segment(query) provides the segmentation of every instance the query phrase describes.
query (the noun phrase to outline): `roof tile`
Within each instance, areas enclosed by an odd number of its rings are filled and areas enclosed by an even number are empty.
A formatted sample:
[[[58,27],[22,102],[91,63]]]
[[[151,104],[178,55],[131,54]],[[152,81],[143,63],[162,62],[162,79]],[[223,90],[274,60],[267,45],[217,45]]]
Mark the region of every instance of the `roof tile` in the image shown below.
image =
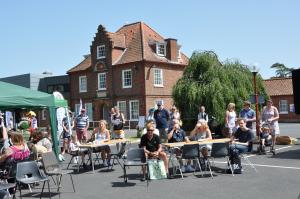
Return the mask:
[[[273,79],[264,80],[264,84],[267,94],[271,96],[289,95],[293,95],[293,89],[292,82],[292,78],[271,78]]]

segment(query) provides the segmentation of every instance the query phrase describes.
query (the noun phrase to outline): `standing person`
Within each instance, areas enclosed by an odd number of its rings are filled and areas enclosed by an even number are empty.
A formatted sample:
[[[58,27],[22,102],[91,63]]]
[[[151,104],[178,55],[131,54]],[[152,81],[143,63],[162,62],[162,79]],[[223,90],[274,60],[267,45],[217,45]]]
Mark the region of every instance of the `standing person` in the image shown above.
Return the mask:
[[[62,122],[63,132],[62,136],[63,140],[63,148],[61,154],[64,155],[65,153],[65,151],[69,149],[69,145],[71,140],[72,130],[74,127],[74,121],[72,116],[72,112],[70,110],[69,113],[66,113],[66,116],[63,118]],[[67,114],[69,114],[69,118],[67,115]]]
[[[239,118],[243,118],[245,120],[247,128],[253,129],[253,124],[252,126],[253,121],[257,120],[256,119],[256,115],[253,109],[251,109],[251,102],[247,101],[244,101],[244,108],[240,111],[239,116]]]
[[[81,109],[81,113],[76,117],[75,122],[77,136],[78,140],[80,143],[88,141],[87,140],[87,132],[89,125],[89,119],[87,115],[86,116],[86,111],[85,109]]]
[[[174,125],[173,120],[175,119],[179,121],[180,121],[180,114],[175,105],[173,105],[170,112],[170,122],[169,129],[173,128]]]
[[[125,138],[125,133],[123,129],[125,121],[125,119],[123,113],[120,112],[118,107],[116,105],[114,108],[114,115],[113,113],[111,120],[113,121],[111,121],[113,125],[114,137],[116,139],[121,139]]]
[[[148,114],[146,118],[146,122],[154,121],[155,123],[154,114],[155,109],[154,108],[150,108],[148,112]]]
[[[162,142],[166,142],[167,140],[168,122],[170,117],[168,112],[167,110],[163,108],[163,106],[161,102],[159,102],[157,103],[158,109],[154,111],[154,116],[156,123],[156,127],[159,131],[160,137]]]
[[[276,136],[280,134],[279,126],[278,122],[279,118],[279,114],[278,110],[273,104],[272,100],[267,100],[267,106],[264,107],[262,113],[262,121],[269,124],[271,129],[272,142],[271,151],[272,152],[274,153],[275,152],[275,148]]]
[[[239,154],[242,153],[244,153],[249,151],[252,149],[252,145],[253,139],[254,139],[252,130],[246,127],[246,123],[244,119],[239,119],[238,121],[239,127],[235,133],[231,138],[230,153],[230,157],[231,165],[232,163],[234,169],[234,173],[239,174],[243,173],[242,172],[242,169],[241,162]]]
[[[230,137],[231,136],[233,132],[233,129],[236,125],[236,118],[237,120],[236,115],[237,117],[235,110],[235,104],[233,103],[229,103],[227,107],[225,119],[225,127],[228,128],[229,132]]]
[[[199,107],[198,120],[202,120],[201,119],[206,121],[207,123],[208,121],[208,115],[205,111],[205,107],[203,106],[201,106]]]

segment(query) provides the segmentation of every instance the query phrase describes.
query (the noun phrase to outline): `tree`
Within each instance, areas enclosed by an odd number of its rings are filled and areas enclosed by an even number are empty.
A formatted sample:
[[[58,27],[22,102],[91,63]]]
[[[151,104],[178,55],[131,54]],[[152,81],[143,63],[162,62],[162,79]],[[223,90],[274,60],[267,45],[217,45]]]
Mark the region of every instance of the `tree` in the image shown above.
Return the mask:
[[[250,70],[237,61],[232,62],[230,61],[226,61],[222,64],[215,53],[211,51],[206,51],[204,52],[194,52],[191,57],[182,77],[173,88],[173,97],[175,104],[179,109],[186,129],[190,129],[190,127],[194,125],[197,117],[199,105],[204,105],[208,114],[215,117],[220,124],[224,125],[225,111],[228,103],[232,102],[236,104],[237,113],[242,108],[244,100],[248,100],[253,91],[253,76]],[[257,85],[259,93],[266,96],[261,76],[257,75]]]
[[[275,74],[276,72],[276,77],[282,77],[280,78],[286,77],[290,77],[292,76],[292,72],[293,68],[289,68],[284,65],[285,64],[279,63],[274,63],[270,68],[276,69]]]

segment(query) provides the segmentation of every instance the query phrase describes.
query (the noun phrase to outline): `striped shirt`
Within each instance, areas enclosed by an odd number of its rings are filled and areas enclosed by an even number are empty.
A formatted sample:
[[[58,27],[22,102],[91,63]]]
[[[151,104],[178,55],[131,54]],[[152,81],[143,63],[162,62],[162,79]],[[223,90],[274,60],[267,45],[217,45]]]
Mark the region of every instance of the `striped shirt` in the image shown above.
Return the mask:
[[[81,129],[83,129],[87,127],[89,120],[88,116],[82,115],[78,115],[76,118],[76,128]]]

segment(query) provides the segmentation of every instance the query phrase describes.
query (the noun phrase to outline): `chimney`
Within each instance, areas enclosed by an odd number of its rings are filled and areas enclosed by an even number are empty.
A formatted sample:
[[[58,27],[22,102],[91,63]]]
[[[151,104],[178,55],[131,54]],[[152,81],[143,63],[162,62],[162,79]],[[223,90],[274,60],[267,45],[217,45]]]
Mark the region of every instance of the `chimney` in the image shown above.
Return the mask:
[[[178,60],[177,54],[178,56],[177,50],[178,52],[177,45],[177,39],[169,38],[165,40],[166,42],[166,58],[172,61],[177,62]]]

